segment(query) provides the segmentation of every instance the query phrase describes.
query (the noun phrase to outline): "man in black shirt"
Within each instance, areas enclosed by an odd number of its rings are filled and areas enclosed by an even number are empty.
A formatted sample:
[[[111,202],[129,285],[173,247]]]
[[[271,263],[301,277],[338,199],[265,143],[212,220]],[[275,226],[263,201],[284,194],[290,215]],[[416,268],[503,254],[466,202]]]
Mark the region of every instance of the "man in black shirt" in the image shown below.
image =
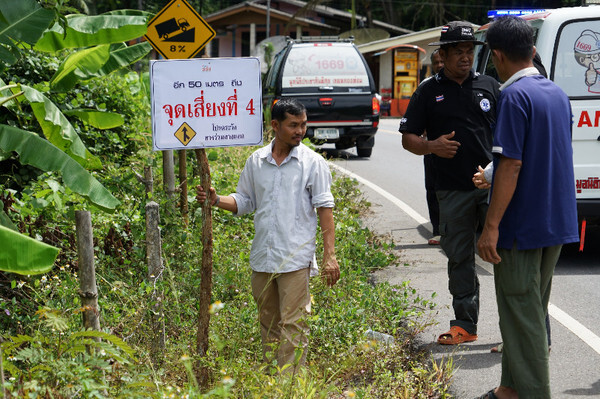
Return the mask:
[[[479,283],[475,267],[475,244],[477,228],[484,223],[487,209],[487,190],[474,188],[471,178],[479,165],[487,164],[492,158],[492,134],[496,111],[496,100],[499,94],[497,81],[490,77],[473,72],[474,46],[483,43],[475,40],[472,26],[466,22],[454,21],[443,27],[440,40],[429,45],[441,45],[439,52],[444,62],[444,68],[434,77],[422,83],[414,93],[399,128],[403,135],[402,143],[404,148],[417,155],[433,154],[433,165],[435,172],[435,188],[439,202],[441,245],[448,258],[449,291],[452,295],[455,319],[450,322],[450,330],[438,337],[439,344],[457,344],[476,340],[479,308]],[[428,139],[421,137],[426,130]]]

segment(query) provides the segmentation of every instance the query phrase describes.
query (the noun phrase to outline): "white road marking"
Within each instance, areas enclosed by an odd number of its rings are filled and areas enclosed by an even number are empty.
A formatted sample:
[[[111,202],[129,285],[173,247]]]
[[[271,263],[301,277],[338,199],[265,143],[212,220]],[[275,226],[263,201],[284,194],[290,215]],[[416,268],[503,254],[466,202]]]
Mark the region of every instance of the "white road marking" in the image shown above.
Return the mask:
[[[400,135],[402,134],[398,131],[394,131],[386,129],[381,128],[379,127],[377,131],[382,131],[388,133]]]
[[[420,224],[428,223],[428,219],[426,219],[404,202],[394,196],[390,193],[366,179],[362,178],[362,177],[351,172],[350,171],[331,162],[329,164],[335,169],[356,180],[366,186],[372,189],[384,197],[389,200],[407,214]]]
[[[548,311],[551,316],[579,338],[596,352],[600,355],[600,338],[583,325],[556,306],[549,302]],[[348,176],[356,180],[362,184],[370,188],[387,199],[420,224],[428,223],[428,219],[425,218],[407,204],[380,187],[366,179],[330,161],[329,163],[331,167]],[[487,262],[478,265],[493,275],[493,270],[489,264]]]
[[[556,306],[550,303],[549,302],[548,309],[549,314],[576,335],[596,352],[600,355],[600,338],[583,325]]]

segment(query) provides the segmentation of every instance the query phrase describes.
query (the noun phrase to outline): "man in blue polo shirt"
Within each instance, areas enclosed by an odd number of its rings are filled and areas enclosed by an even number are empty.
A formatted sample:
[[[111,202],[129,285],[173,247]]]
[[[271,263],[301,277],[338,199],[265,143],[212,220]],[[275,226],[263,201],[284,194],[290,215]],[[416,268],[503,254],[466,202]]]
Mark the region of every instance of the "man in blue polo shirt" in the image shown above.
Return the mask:
[[[495,264],[494,273],[501,332],[504,344],[501,383],[499,387],[486,393],[482,398],[534,398],[547,399],[551,397],[545,319],[547,311],[553,272],[563,244],[578,241],[575,189],[571,141],[571,110],[568,96],[554,83],[540,75],[532,62],[534,52],[532,28],[522,18],[504,17],[493,22],[487,32],[487,40],[498,75],[505,82],[501,87],[494,137],[494,170],[491,199],[483,231],[478,243],[479,254],[485,260]]]

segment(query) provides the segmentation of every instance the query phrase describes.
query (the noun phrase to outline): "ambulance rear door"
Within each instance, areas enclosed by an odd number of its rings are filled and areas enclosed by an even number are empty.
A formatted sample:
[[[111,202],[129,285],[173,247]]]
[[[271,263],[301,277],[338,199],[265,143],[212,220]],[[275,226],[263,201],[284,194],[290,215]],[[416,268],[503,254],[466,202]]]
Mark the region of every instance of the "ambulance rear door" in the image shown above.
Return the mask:
[[[551,64],[546,66],[550,73],[550,78],[567,93],[571,102],[573,117],[573,135],[574,167],[579,218],[600,216],[600,15],[591,17],[590,9],[581,8],[582,13],[580,18],[563,21],[556,31]]]

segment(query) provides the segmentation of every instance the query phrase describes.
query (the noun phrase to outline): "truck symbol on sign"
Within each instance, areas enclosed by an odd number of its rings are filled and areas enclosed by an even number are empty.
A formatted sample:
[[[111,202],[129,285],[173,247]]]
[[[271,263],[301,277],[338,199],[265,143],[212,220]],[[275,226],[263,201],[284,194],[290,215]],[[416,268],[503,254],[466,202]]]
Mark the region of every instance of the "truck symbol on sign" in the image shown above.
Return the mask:
[[[155,26],[159,38],[163,39],[167,39],[171,33],[181,30],[184,32],[187,30],[190,25],[185,18],[181,18],[177,20],[174,18],[165,21]]]

